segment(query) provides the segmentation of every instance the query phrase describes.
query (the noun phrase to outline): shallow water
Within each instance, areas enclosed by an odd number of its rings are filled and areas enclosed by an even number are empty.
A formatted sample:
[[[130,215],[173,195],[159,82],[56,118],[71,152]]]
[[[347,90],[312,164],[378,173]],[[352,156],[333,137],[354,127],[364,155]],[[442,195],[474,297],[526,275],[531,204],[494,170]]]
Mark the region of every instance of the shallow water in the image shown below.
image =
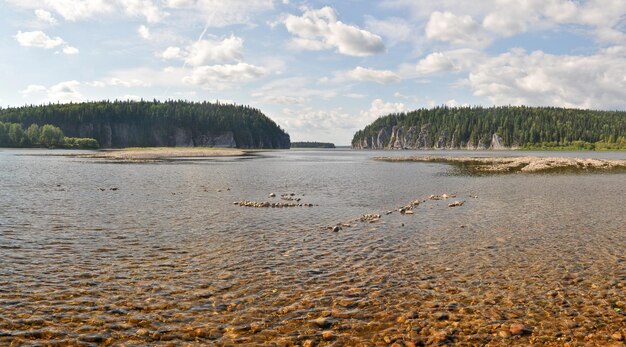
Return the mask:
[[[144,164],[113,164],[69,157],[30,156],[48,151],[0,150],[0,345],[339,345],[506,345],[623,344],[617,334],[626,335],[626,174],[588,174],[467,176],[442,163],[385,163],[370,159],[380,155],[412,155],[424,152],[377,152],[338,150],[298,150],[269,152],[253,158],[226,158]],[[315,206],[272,209],[238,207],[232,202],[243,200],[280,202],[280,194],[290,193]],[[457,194],[448,201],[423,201],[413,215],[383,214],[429,194]],[[529,155],[570,156],[626,159],[626,153],[537,152]],[[529,152],[440,152],[436,155],[525,155]],[[364,213],[383,213],[379,223],[355,222]],[[336,234],[326,228],[338,223],[351,224]],[[525,331],[512,336],[511,324],[522,323]],[[453,200],[466,201],[462,207],[446,207]]]

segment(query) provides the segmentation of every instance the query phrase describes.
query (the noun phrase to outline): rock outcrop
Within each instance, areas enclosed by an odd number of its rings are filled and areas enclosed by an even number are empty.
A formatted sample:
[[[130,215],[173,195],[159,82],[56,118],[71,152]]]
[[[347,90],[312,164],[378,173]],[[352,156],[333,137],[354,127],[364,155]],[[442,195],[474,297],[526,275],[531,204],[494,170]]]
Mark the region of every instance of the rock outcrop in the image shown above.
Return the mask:
[[[390,150],[413,149],[430,150],[434,149],[438,150],[455,149],[478,150],[485,150],[489,149],[498,150],[505,150],[510,148],[503,145],[503,140],[498,134],[494,133],[491,139],[479,139],[475,141],[470,140],[466,143],[459,140],[457,132],[450,134],[447,130],[437,131],[433,131],[431,124],[425,124],[420,127],[419,132],[414,125],[406,129],[402,126],[397,126],[385,127],[379,130],[375,136],[365,137],[353,144],[353,148],[358,149]]]
[[[496,133],[494,133],[492,137],[491,144],[489,148],[489,149],[494,150],[504,150],[509,149],[503,145],[503,139]]]
[[[210,147],[233,148],[289,148],[290,143],[289,138],[282,139],[256,138],[251,134],[238,140],[233,131],[215,132],[204,132],[189,128],[181,127],[174,127],[168,128],[155,126],[148,129],[127,123],[84,123],[79,125],[67,124],[59,124],[65,135],[73,137],[85,137],[97,139],[102,148],[147,147]],[[383,133],[380,141],[385,139]]]
[[[69,125],[61,125],[62,131],[71,136],[97,138],[102,148],[145,147],[215,147],[230,148],[247,147],[245,146],[238,146],[232,131],[226,131],[221,133],[203,132],[199,132],[189,128],[177,127],[166,129],[159,127],[154,127],[146,133],[146,128],[141,128],[135,125],[124,123],[99,123],[83,123],[76,127]],[[261,146],[264,141],[260,141]]]
[[[606,171],[616,170],[621,171],[626,170],[626,160],[614,160],[579,158],[551,157],[475,157],[467,156],[463,157],[441,156],[411,156],[407,157],[399,156],[391,157],[375,157],[376,160],[391,162],[429,162],[446,163],[464,165],[466,170],[473,173],[492,173],[515,172],[529,173],[565,170],[572,170],[581,172]],[[433,196],[428,197],[432,200],[439,200],[445,197]]]

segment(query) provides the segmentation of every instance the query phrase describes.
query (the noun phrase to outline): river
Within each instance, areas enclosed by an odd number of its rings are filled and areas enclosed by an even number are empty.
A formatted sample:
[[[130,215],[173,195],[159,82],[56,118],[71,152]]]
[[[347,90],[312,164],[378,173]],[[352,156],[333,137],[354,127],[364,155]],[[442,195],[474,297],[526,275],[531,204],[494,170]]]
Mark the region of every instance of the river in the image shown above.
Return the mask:
[[[626,173],[584,173],[467,175],[450,165],[435,163],[386,163],[371,159],[381,155],[538,155],[626,159],[626,152],[378,152],[343,150],[291,150],[267,152],[245,157],[120,164],[58,155],[64,151],[0,149],[0,344],[65,345],[288,345],[510,345],[584,343],[603,345],[620,342],[626,332]],[[251,208],[232,204],[241,200],[313,204],[309,207]],[[421,202],[410,216],[392,212],[416,199]],[[379,223],[359,222],[363,214],[382,214]],[[455,195],[447,200],[428,200],[429,195]],[[447,207],[452,201],[464,201],[461,207]],[[338,233],[328,229],[339,223],[344,225]],[[283,193],[299,201],[280,200]]]

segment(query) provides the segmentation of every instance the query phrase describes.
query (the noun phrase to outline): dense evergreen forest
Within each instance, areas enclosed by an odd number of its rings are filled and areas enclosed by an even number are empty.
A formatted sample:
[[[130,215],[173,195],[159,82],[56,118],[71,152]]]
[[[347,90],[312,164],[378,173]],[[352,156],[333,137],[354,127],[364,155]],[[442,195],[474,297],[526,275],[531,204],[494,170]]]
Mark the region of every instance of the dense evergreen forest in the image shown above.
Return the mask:
[[[335,148],[335,146],[333,143],[315,142],[292,142],[291,145],[292,148]]]
[[[459,148],[476,149],[485,148],[568,149],[626,149],[626,111],[599,111],[545,107],[458,107],[449,107],[444,106],[431,109],[420,109],[408,113],[394,114],[381,117],[355,134],[351,144],[355,148],[383,149],[404,148],[426,149],[431,148]]]
[[[40,127],[36,124],[32,124],[25,130],[20,123],[6,123],[0,122],[0,147],[11,147],[15,148],[36,147],[79,149],[96,149],[100,146],[95,139],[87,138],[77,138],[65,137],[61,129],[50,124],[46,124]]]
[[[244,106],[204,102],[170,101],[161,102],[156,100],[151,102],[143,101],[109,101],[45,105],[0,109],[0,121],[8,123],[17,123],[27,129],[32,123],[41,126],[49,124],[60,128],[67,136],[81,138],[95,138],[102,147],[116,147],[189,146],[256,148],[290,148],[290,136],[274,122],[256,109]]]

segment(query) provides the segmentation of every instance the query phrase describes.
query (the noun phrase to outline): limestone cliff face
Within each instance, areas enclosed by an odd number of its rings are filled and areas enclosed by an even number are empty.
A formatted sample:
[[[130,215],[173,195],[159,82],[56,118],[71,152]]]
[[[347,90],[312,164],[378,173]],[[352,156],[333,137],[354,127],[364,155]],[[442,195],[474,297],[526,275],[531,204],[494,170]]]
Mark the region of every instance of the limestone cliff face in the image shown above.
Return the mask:
[[[496,133],[494,133],[492,137],[491,144],[489,148],[489,149],[496,150],[504,150],[509,149],[503,145],[503,139]]]
[[[135,125],[124,123],[83,123],[77,126],[67,125],[60,125],[66,136],[85,137],[94,138],[98,140],[102,148],[141,147],[221,147],[225,148],[252,147],[247,145],[239,146],[232,131],[228,131],[220,133],[200,132],[195,131],[189,128],[178,127],[168,128],[156,127],[146,130],[146,129]],[[263,145],[262,139],[260,144]]]
[[[412,126],[407,129],[401,126],[395,126],[380,129],[376,135],[364,138],[352,145],[354,149],[360,149],[388,150],[413,149],[421,149],[425,150],[434,149],[440,149],[442,150],[449,149],[486,150],[487,149],[500,150],[509,149],[503,145],[502,137],[494,133],[491,139],[478,139],[475,143],[471,141],[466,143],[459,140],[456,134],[451,134],[445,130],[438,132],[434,132],[430,124],[424,124],[418,131],[416,127]]]

